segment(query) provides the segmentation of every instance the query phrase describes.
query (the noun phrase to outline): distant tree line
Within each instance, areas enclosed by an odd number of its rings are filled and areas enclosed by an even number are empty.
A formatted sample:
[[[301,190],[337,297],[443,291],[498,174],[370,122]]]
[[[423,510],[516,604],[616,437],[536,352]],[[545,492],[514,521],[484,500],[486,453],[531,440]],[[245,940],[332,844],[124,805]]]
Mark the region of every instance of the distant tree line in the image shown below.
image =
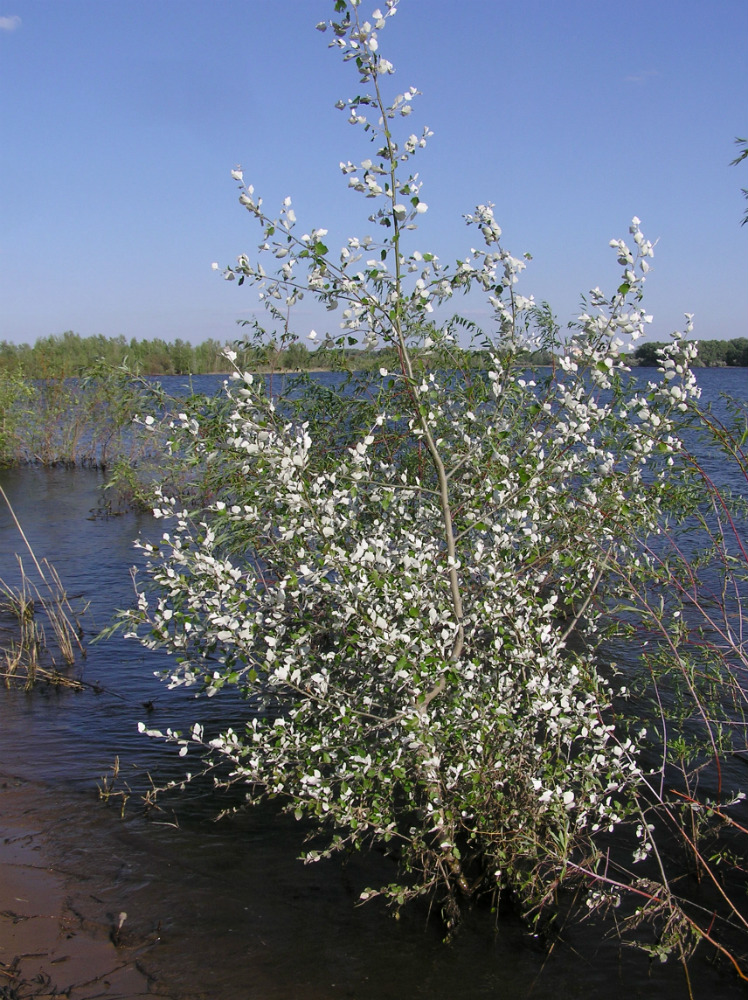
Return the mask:
[[[730,340],[704,340],[698,342],[698,354],[694,365],[704,367],[748,367],[748,338],[743,337]],[[650,342],[639,345],[633,355],[639,365],[656,367],[658,363],[657,351],[666,345],[661,342]]]
[[[87,337],[68,331],[62,334],[40,338],[33,346],[0,341],[0,372],[8,374],[20,373],[33,378],[71,377],[86,371],[100,362],[113,366],[125,364],[135,372],[148,375],[195,375],[227,372],[230,367],[223,353],[227,345],[212,338],[195,345],[179,338],[168,342],[162,339],[142,340],[99,335]],[[400,363],[393,348],[372,349],[342,348],[323,344],[311,352],[304,343],[297,341],[280,344],[274,341],[264,344],[239,341],[229,345],[237,352],[239,364],[246,369],[256,371],[298,371],[348,369],[363,371],[384,367],[395,371]],[[705,340],[698,343],[697,365],[707,367],[748,366],[748,337],[729,340]],[[657,350],[665,345],[660,342],[648,342],[638,346],[632,357],[639,366],[657,366]],[[551,365],[554,356],[549,349],[523,353],[520,358],[528,364]],[[484,351],[476,350],[471,353],[472,365],[476,369],[486,367],[488,359]],[[413,353],[428,367],[428,355],[417,350]]]
[[[128,339],[124,336],[110,337],[99,335],[84,337],[70,330],[60,335],[53,335],[38,339],[34,345],[0,342],[0,370],[7,373],[22,372],[29,376],[38,378],[75,376],[102,361],[115,367],[126,363],[134,370],[144,374],[203,374],[225,371],[228,365],[222,354],[225,346],[212,338],[196,346],[178,338],[170,343],[159,338],[151,340]]]
[[[237,352],[240,366],[251,371],[289,370],[294,371],[349,369],[364,371],[384,367],[395,371],[400,365],[393,348],[369,350],[352,347],[347,349],[323,344],[311,352],[303,342],[293,341],[279,345],[275,340],[264,344],[241,341],[226,345],[211,338],[195,346],[179,338],[170,342],[161,339],[141,340],[99,335],[85,337],[68,330],[62,334],[40,338],[33,346],[0,341],[0,373],[24,375],[33,378],[68,378],[84,373],[100,363],[116,367],[126,364],[132,371],[146,375],[195,375],[227,372],[230,367],[223,353],[227,345]],[[552,356],[547,350],[526,354],[527,364],[551,364]],[[478,350],[471,354],[474,368],[486,367],[487,359],[485,352]],[[414,354],[428,366],[428,355],[416,350]]]

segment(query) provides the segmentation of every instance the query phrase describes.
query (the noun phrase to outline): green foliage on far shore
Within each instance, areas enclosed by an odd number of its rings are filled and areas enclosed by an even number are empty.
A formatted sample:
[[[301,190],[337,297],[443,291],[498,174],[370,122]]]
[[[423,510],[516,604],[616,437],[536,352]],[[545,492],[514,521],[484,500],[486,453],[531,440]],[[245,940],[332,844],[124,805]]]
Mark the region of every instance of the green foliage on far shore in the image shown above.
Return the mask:
[[[0,342],[0,373],[15,373],[20,371],[32,378],[62,378],[78,376],[102,362],[112,366],[119,366],[125,363],[134,371],[145,374],[163,375],[176,374],[207,374],[225,371],[224,345],[211,338],[196,346],[178,338],[171,343],[158,338],[151,340],[126,339],[123,335],[109,338],[102,335],[83,337],[70,330],[62,334],[39,338],[34,345]]]
[[[698,342],[697,355],[694,363],[694,367],[748,367],[748,338],[742,337],[729,340],[702,340]],[[641,366],[656,367],[658,363],[657,359],[659,350],[666,345],[662,342],[641,343],[634,352],[634,360]]]
[[[275,341],[258,344],[243,340],[230,344],[211,339],[195,345],[178,338],[174,341],[127,339],[123,336],[107,338],[102,335],[83,337],[71,331],[41,338],[33,346],[0,341],[0,373],[7,376],[20,374],[30,378],[69,378],[83,375],[101,363],[114,367],[125,365],[133,372],[144,375],[196,375],[228,373],[230,367],[223,352],[231,345],[242,366],[257,373],[276,371],[350,370],[369,371],[397,364],[396,351],[392,348],[369,350],[355,347],[341,348],[328,341],[310,351],[305,344],[295,339],[279,344]],[[553,357],[548,350],[524,351],[527,364],[550,364]],[[486,368],[486,351],[472,351],[474,368]]]
[[[224,352],[229,345],[235,350],[241,366],[254,372],[336,370],[374,371],[381,367],[394,368],[397,362],[395,348],[366,349],[358,347],[342,348],[330,342],[323,343],[312,350],[298,340],[257,344],[242,340],[228,345],[211,338],[195,346],[179,338],[173,341],[127,339],[123,336],[107,338],[102,335],[83,337],[71,331],[41,338],[33,346],[0,341],[0,374],[7,376],[23,375],[30,378],[65,378],[85,375],[88,370],[102,362],[113,367],[125,365],[133,372],[144,375],[197,375],[227,373],[229,369]],[[727,340],[701,340],[695,366],[712,367],[732,366],[748,367],[748,337]],[[657,366],[657,350],[665,346],[663,342],[648,342],[638,346],[630,361],[641,366]],[[548,348],[534,351],[523,351],[517,360],[530,366],[552,364],[554,356]],[[486,369],[488,361],[485,350],[468,351],[473,368]],[[423,357],[424,367],[429,367],[428,358]]]

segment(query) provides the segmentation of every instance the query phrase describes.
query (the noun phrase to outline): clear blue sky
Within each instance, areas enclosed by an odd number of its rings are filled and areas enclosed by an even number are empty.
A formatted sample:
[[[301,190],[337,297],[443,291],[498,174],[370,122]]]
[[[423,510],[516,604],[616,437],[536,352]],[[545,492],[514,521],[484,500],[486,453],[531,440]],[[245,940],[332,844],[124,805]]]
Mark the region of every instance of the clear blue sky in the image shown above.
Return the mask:
[[[332,105],[357,92],[357,76],[313,26],[332,15],[333,0],[0,0],[0,340],[25,343],[70,329],[88,335],[234,340],[237,319],[261,313],[253,289],[224,282],[210,263],[228,264],[258,241],[250,216],[240,207],[230,169],[238,165],[272,209],[290,194],[302,229],[325,226],[338,243],[366,232],[366,201],[348,190],[337,163],[369,153],[362,135]],[[494,201],[508,250],[534,254],[519,290],[550,302],[563,323],[579,313],[579,296],[595,285],[609,289],[618,274],[608,239],[626,235],[629,221],[638,214],[646,237],[659,240],[646,301],[655,318],[650,336],[664,340],[686,311],[695,313],[695,337],[748,336],[748,226],[741,228],[748,163],[730,168],[736,136],[748,136],[748,2],[740,0],[401,0],[399,13],[381,34],[380,51],[396,65],[398,90],[414,85],[423,91],[407,124],[416,132],[425,123],[436,133],[418,163],[428,212],[414,244],[447,260],[462,256],[475,240],[461,218],[479,202]],[[306,298],[295,315],[298,332],[337,330],[334,314],[318,313]],[[475,320],[487,318],[480,301],[458,301]]]

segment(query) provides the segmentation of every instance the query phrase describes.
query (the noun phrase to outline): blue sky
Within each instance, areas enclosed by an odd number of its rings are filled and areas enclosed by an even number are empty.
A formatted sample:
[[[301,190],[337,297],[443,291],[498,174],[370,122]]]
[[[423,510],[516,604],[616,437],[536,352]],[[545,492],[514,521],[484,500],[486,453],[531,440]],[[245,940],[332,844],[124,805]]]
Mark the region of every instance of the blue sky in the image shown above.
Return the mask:
[[[238,334],[236,320],[262,314],[254,290],[221,280],[210,263],[230,264],[259,241],[250,217],[239,205],[230,170],[240,164],[269,209],[290,194],[302,229],[326,226],[335,246],[370,229],[364,220],[371,203],[348,191],[337,163],[367,156],[368,144],[333,103],[357,93],[357,77],[313,27],[333,14],[330,0],[0,0],[0,340],[28,342],[69,329],[87,335],[233,340]],[[494,201],[508,250],[534,255],[519,290],[551,304],[563,324],[579,312],[579,297],[593,286],[612,287],[619,271],[607,241],[626,234],[631,216],[638,215],[647,238],[659,240],[646,296],[653,339],[664,339],[693,311],[696,338],[748,336],[748,227],[741,228],[748,163],[730,168],[736,136],[748,136],[748,4],[743,0],[522,0],[401,0],[399,12],[380,36],[380,52],[395,64],[398,91],[414,85],[423,92],[407,125],[416,132],[426,123],[436,134],[416,164],[424,184],[421,196],[430,206],[413,244],[448,260],[463,256],[475,240],[461,218],[479,202]],[[295,329],[337,332],[337,320],[305,299],[296,312]],[[489,312],[477,298],[455,303],[473,319],[488,323]]]

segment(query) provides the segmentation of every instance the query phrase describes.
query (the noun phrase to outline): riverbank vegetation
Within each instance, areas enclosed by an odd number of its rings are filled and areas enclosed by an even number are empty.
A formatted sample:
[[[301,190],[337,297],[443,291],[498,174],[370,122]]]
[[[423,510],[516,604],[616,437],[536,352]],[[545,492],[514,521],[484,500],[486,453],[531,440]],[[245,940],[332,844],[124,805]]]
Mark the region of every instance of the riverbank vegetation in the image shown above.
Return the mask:
[[[743,337],[730,340],[721,340],[715,339],[699,341],[696,348],[696,354],[693,363],[693,367],[748,367],[748,338]],[[633,353],[633,361],[641,366],[657,367],[658,352],[667,345],[661,342],[647,342],[637,346]]]
[[[79,377],[103,364],[116,367],[126,364],[134,373],[159,375],[208,374],[226,371],[224,352],[226,346],[211,338],[196,346],[180,339],[170,342],[157,338],[149,340],[127,339],[123,336],[108,338],[100,335],[85,337],[71,331],[38,339],[34,345],[0,342],[0,372],[7,376],[21,374],[35,379]]]
[[[75,379],[58,378],[30,379],[19,373],[0,375],[0,465],[35,464],[45,466],[68,465],[110,469],[115,465],[126,465],[131,469],[163,453],[164,442],[156,440],[155,434],[141,434],[142,422],[149,417],[151,422],[163,419],[169,405],[166,395],[158,384],[139,377],[125,367],[113,368],[103,362],[90,367],[82,377]]]
[[[368,351],[385,347],[394,359],[355,391],[337,393],[304,381],[280,397],[231,350],[232,379],[222,399],[176,417],[169,444],[175,463],[199,472],[204,489],[186,496],[156,482],[155,514],[167,528],[159,543],[143,543],[150,565],[124,626],[145,645],[174,654],[167,682],[212,697],[233,686],[247,698],[247,725],[207,733],[198,721],[188,734],[141,728],[225,768],[225,782],[243,786],[248,803],[274,799],[313,830],[306,861],[376,845],[394,859],[392,882],[361,889],[361,900],[383,898],[396,907],[424,896],[452,932],[465,908],[482,902],[516,907],[536,929],[549,929],[560,906],[598,917],[661,960],[675,955],[685,966],[698,945],[708,946],[744,979],[746,940],[745,804],[740,773],[746,759],[746,642],[748,415],[739,406],[719,419],[700,405],[690,322],[655,354],[657,377],[645,382],[630,377],[629,352],[649,326],[643,293],[654,248],[634,218],[627,238],[610,241],[621,275],[612,291],[591,290],[565,341],[518,286],[528,261],[507,251],[491,205],[481,203],[466,218],[477,246],[451,267],[412,245],[412,232],[428,207],[411,161],[431,138],[430,130],[411,131],[416,90],[392,91],[392,65],[381,55],[379,37],[398,5],[392,0],[363,19],[356,1],[336,0],[334,21],[317,26],[358,73],[356,96],[337,105],[371,143],[361,161],[340,164],[349,188],[365,196],[371,235],[352,237],[338,254],[329,251],[325,229],[300,229],[290,198],[271,216],[239,168],[233,171],[240,202],[258,230],[257,247],[224,270],[226,280],[257,287],[271,326],[287,325],[302,294],[341,311],[342,338],[364,337]],[[495,335],[476,340],[485,360],[477,373],[454,324],[429,326],[431,312],[470,288],[483,291],[494,312]],[[531,375],[518,359],[538,347],[552,351],[554,364]],[[725,460],[718,470],[701,458],[703,440]],[[625,675],[614,663],[626,646]]]
[[[336,344],[329,336],[312,351],[297,338],[281,338],[280,342],[267,337],[263,330],[261,339],[243,338],[223,344],[211,339],[195,346],[179,339],[173,342],[159,340],[127,341],[124,337],[106,338],[100,336],[82,337],[69,331],[61,335],[41,338],[32,346],[0,342],[0,378],[22,380],[54,380],[85,377],[104,368],[126,368],[135,375],[154,376],[228,374],[230,369],[226,359],[226,349],[234,350],[241,366],[256,373],[270,373],[278,371],[375,371],[383,365],[396,363],[396,353],[392,347],[369,349]],[[519,361],[531,365],[552,363],[551,352],[543,350],[526,350]],[[486,367],[486,353],[479,349],[470,352],[471,368]]]
[[[86,655],[81,639],[80,617],[86,612],[84,607],[75,610],[56,570],[47,560],[37,558],[5,493],[0,486],[0,498],[17,530],[31,570],[27,569],[22,556],[17,556],[18,570],[16,584],[0,579],[0,679],[7,688],[20,683],[27,692],[39,682],[80,690],[83,685],[70,669]]]
[[[236,351],[239,367],[258,373],[281,371],[376,371],[383,366],[391,368],[398,362],[396,349],[387,345],[371,348],[338,345],[328,334],[313,350],[296,338],[278,341],[263,335],[258,343],[245,339],[222,343],[213,339],[194,345],[180,339],[170,342],[159,339],[143,340],[97,336],[84,337],[68,331],[62,334],[40,338],[34,345],[0,342],[0,380],[24,380],[83,378],[105,366],[112,368],[125,367],[136,375],[155,376],[229,374],[225,353],[228,348]],[[748,337],[729,340],[703,340],[698,342],[694,366],[748,366]],[[536,347],[517,351],[514,362],[528,367],[554,364],[554,353],[550,348]],[[630,364],[657,367],[657,350],[665,346],[663,342],[648,342],[636,346]],[[465,352],[464,363],[475,369],[486,369],[490,363],[489,355],[481,346]],[[536,309],[537,320],[554,322],[549,305],[544,303]],[[433,358],[427,351],[422,360],[427,366]],[[414,346],[414,356],[419,356],[418,348]]]

